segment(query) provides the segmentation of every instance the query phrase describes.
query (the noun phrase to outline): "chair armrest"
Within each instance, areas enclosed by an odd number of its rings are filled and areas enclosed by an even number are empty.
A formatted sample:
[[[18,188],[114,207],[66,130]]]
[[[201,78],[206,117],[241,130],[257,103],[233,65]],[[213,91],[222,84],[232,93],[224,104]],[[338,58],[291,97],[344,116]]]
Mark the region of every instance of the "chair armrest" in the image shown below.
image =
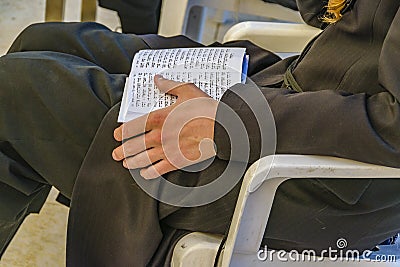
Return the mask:
[[[254,163],[246,173],[239,196],[222,257],[221,266],[228,266],[235,255],[241,254],[254,255],[258,252],[268,219],[276,191],[279,185],[287,179],[298,178],[400,178],[400,169],[368,164],[355,161],[331,157],[319,156],[291,155],[271,155],[263,158]]]
[[[297,53],[301,52],[308,42],[315,36],[321,32],[321,30],[317,28],[304,24],[269,22],[257,22],[249,21],[236,24],[228,30],[224,37],[223,42],[239,40],[248,40],[263,48],[276,53]]]

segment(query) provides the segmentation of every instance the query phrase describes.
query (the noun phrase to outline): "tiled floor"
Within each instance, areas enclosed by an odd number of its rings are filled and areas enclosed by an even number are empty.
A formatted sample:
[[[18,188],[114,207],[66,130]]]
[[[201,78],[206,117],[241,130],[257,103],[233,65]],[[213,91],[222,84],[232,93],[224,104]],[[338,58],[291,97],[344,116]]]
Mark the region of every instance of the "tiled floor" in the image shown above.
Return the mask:
[[[65,266],[65,245],[66,231],[68,208],[54,202],[54,200],[46,203],[42,209],[40,215],[34,214],[29,215],[6,251],[0,263],[2,267],[26,267],[30,266],[35,267],[52,267]]]

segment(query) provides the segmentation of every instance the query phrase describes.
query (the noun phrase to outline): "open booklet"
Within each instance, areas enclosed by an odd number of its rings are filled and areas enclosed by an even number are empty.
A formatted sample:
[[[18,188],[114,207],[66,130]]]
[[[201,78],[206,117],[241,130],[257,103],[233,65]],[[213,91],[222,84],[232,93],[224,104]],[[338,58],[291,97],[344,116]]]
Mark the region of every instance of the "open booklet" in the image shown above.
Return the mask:
[[[227,89],[237,83],[245,83],[248,64],[248,57],[244,48],[212,47],[203,47],[201,48],[184,48],[149,50],[141,50],[135,56],[132,63],[131,71],[126,81],[118,119],[118,122],[126,122],[157,109],[167,107],[175,102],[176,97],[162,93],[154,86],[154,75],[161,74],[164,78],[182,82],[192,82],[202,90],[215,99],[219,100]]]

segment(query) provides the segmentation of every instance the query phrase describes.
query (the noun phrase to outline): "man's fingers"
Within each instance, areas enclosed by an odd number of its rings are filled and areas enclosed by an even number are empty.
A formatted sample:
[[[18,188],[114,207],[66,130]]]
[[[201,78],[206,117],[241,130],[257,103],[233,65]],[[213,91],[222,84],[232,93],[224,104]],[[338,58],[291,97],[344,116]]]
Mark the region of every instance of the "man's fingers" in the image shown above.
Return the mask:
[[[163,157],[162,149],[154,148],[147,150],[140,153],[132,157],[128,158],[124,160],[123,165],[125,168],[132,169],[143,168],[148,166],[152,164],[157,161],[161,160]]]
[[[155,129],[161,129],[165,120],[165,119],[170,111],[170,106],[165,108],[153,111],[140,117],[125,123],[119,127],[114,130],[114,136],[115,140],[120,141],[125,140]]]
[[[153,130],[143,135],[138,136],[129,140],[125,142],[120,146],[115,149],[112,154],[114,160],[119,161],[131,156],[133,156],[147,149],[157,146],[161,145],[161,132],[157,130]]]
[[[140,117],[125,123],[120,126],[114,130],[114,139],[117,141],[121,142],[122,140],[130,138],[141,134],[149,130],[148,127],[147,122],[149,114],[144,114],[146,115],[140,116]]]
[[[131,121],[127,122],[123,124],[119,127],[114,130],[114,136],[115,140],[120,141],[139,135],[154,128],[161,128],[164,121],[166,117],[170,111],[172,106],[151,112]],[[192,98],[201,97],[210,97],[198,88],[192,83],[183,83],[165,79],[159,75],[155,75],[155,82],[157,86],[161,91],[178,96],[182,101]]]
[[[145,135],[141,135],[141,136],[136,137],[125,142],[120,146],[114,149],[112,153],[113,160],[120,161],[127,157],[132,156],[145,150],[146,150]]]
[[[166,160],[161,160],[161,161],[145,169],[142,169],[140,172],[141,176],[146,179],[153,179],[158,177],[166,173],[176,170],[177,168],[175,167],[170,163]]]

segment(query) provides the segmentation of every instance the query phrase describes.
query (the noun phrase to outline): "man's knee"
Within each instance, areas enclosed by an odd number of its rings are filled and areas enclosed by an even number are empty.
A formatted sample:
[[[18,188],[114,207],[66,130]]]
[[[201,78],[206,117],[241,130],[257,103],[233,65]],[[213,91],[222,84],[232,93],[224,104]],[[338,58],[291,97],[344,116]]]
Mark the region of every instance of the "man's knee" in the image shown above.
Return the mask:
[[[25,101],[29,97],[28,93],[34,89],[33,86],[38,79],[47,79],[48,75],[45,74],[52,68],[56,68],[57,61],[42,52],[21,52],[19,53],[14,53],[5,55],[0,58],[0,79],[1,83],[0,88],[0,98],[1,110],[13,103],[20,103],[20,100]],[[23,99],[17,99],[20,94]]]
[[[21,32],[15,40],[8,52],[9,53],[28,51],[58,51],[62,45],[66,45],[66,42],[71,42],[84,31],[88,29],[92,30],[95,29],[108,30],[108,28],[100,24],[93,22],[77,23],[50,22],[46,23],[38,23],[30,25]]]
[[[14,41],[9,50],[8,53],[20,52],[23,51],[32,50],[32,44],[36,44],[35,46],[45,41],[44,39],[43,41],[43,33],[52,34],[49,30],[50,26],[45,23],[37,23],[28,26],[20,33]]]

